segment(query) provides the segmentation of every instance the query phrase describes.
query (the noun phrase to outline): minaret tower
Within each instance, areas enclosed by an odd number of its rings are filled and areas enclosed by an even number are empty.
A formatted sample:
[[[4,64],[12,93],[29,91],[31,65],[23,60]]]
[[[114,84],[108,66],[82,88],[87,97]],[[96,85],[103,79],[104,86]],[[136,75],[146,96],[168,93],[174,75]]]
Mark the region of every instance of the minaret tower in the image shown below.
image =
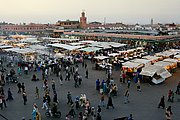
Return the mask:
[[[85,29],[86,29],[87,25],[87,17],[86,19],[84,9],[81,14],[80,21],[80,28]]]

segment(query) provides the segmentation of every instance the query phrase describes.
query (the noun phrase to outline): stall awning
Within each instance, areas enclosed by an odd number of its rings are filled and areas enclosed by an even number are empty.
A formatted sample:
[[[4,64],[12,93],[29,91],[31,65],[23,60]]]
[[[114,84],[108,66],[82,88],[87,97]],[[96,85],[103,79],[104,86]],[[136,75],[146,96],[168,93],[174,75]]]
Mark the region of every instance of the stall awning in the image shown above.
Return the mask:
[[[141,74],[140,72],[141,75],[153,77],[156,72],[158,76],[159,75],[163,78],[167,78],[171,76],[171,74],[164,68],[153,65],[148,65],[150,66],[147,66],[143,68],[142,69]]]
[[[131,62],[143,64],[146,64],[152,62],[150,60],[142,59],[133,59],[135,60],[131,60]]]
[[[141,69],[143,70],[139,73],[142,75],[151,77],[156,73],[158,69],[162,69],[162,67],[155,66],[153,65],[148,65],[150,66],[145,66],[145,67]]]
[[[34,50],[43,50],[48,48],[48,47],[40,45],[32,45],[28,47]]]
[[[173,57],[179,59],[180,59],[180,55],[176,55],[176,56]]]
[[[1,49],[13,48],[13,46],[0,46],[0,50]]]
[[[136,63],[135,63],[128,61],[129,62],[122,63],[123,67],[132,68],[136,68],[142,64]]]
[[[108,59],[110,57],[106,56],[95,56],[94,59],[105,60],[103,59]]]
[[[110,56],[114,57],[120,55],[117,53],[112,53],[107,55]]]
[[[168,62],[177,63],[178,61],[179,60],[168,58],[163,60],[164,62]]]
[[[83,47],[85,46],[74,46],[63,44],[48,44],[48,46],[50,46],[64,49],[69,50],[75,50]]]
[[[80,51],[91,52],[95,52],[102,49],[103,48],[93,47],[88,47],[80,49],[79,48]]]
[[[5,51],[9,51],[18,53],[23,54],[34,53],[36,52],[28,48],[23,49],[17,48],[11,48],[9,49],[5,49]]]
[[[149,56],[145,56],[141,58],[146,59],[152,61],[160,59],[162,57],[153,56],[147,55]]]
[[[165,67],[171,65],[171,63],[169,62],[160,61],[153,64],[156,66]]]

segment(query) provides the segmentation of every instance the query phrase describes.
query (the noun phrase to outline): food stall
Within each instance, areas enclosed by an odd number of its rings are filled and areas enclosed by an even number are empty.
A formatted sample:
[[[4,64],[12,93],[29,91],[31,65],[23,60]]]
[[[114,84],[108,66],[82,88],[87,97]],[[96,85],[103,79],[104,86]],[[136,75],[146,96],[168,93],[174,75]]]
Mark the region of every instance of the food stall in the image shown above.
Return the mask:
[[[135,60],[131,60],[131,62],[142,64],[145,66],[147,65],[151,65],[151,61],[150,60],[142,59],[133,59]]]
[[[129,62],[122,63],[122,67],[123,71],[127,71],[129,73],[137,72],[137,68],[138,69],[143,67],[143,64],[139,63],[132,62],[128,61]]]
[[[143,81],[149,81],[149,80],[155,84],[157,84],[161,83],[171,76],[172,76],[166,69],[155,65],[148,65],[150,66],[145,66],[140,73],[140,75],[144,76],[143,77]]]
[[[12,45],[15,47],[24,48],[27,46],[27,43],[17,43]]]
[[[12,48],[8,49],[5,49],[5,51],[9,52],[13,52],[19,54],[20,54],[20,55],[23,59],[25,61],[32,61],[36,60],[36,56],[37,57],[35,53],[36,53],[36,52],[28,48],[23,49],[17,48]]]
[[[177,68],[177,66],[178,60],[169,58],[165,59],[162,61],[167,62],[171,63],[170,67],[171,65],[171,69],[173,69]]]
[[[107,56],[96,56],[93,58],[96,64],[95,63],[95,68],[98,69],[105,69],[110,66],[112,66],[112,64],[109,64],[109,57]]]
[[[179,50],[171,49],[169,50],[167,50],[162,52],[156,53],[156,56],[166,58],[173,57],[175,55],[179,54],[180,52]]]
[[[178,55],[180,54],[176,55],[175,54],[174,59],[178,60],[178,64],[177,62],[178,66],[180,66],[180,55]]]
[[[159,61],[153,64],[156,66],[162,67],[169,71],[170,71],[175,68],[175,65],[176,63],[171,62]]]
[[[163,60],[163,57],[152,56],[148,55],[148,56],[141,57],[144,59],[150,60],[152,63],[159,62],[157,61]]]

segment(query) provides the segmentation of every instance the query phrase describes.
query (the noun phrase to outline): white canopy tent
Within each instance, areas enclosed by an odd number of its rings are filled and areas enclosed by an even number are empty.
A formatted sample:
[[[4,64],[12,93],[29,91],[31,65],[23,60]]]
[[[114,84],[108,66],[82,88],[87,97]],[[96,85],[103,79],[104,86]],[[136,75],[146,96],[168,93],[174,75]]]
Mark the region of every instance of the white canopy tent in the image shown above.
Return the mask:
[[[142,64],[146,65],[151,63],[151,61],[150,60],[142,59],[133,59],[135,60],[131,60],[131,62]]]
[[[141,72],[140,73],[141,75],[148,76],[152,77],[156,72],[159,68],[160,69],[162,68],[157,66],[151,65],[143,67]]]
[[[171,76],[172,76],[165,68],[153,65],[149,65],[149,66],[144,67],[140,73],[141,75],[145,76],[153,77],[153,78],[152,81],[153,83],[158,84],[164,81],[165,81],[165,79],[170,77]],[[153,76],[156,74],[159,76],[161,77],[158,79],[154,77]]]
[[[128,61],[129,62],[122,63],[123,67],[132,68],[136,68],[141,65],[140,63],[136,63]]]
[[[168,62],[177,63],[178,61],[179,60],[168,58],[163,60],[164,62]]]
[[[106,56],[95,56],[94,59],[105,60],[103,59],[108,59],[110,57]]]
[[[174,58],[179,59],[180,59],[180,55],[175,55]]]
[[[171,62],[159,61],[153,64],[156,66],[164,67],[165,69],[166,66],[170,66],[172,63]]]
[[[89,40],[85,40],[83,41],[78,41],[81,43],[93,43],[97,41]]]
[[[149,56],[145,56],[141,58],[146,59],[152,61],[156,61],[160,59],[162,57],[153,56],[147,55]]]
[[[31,49],[27,48],[23,49],[17,48],[11,48],[9,49],[5,49],[5,51],[9,51],[18,53],[23,54],[34,53],[36,52]]]
[[[72,43],[68,43],[69,45],[74,46],[80,45],[84,45],[85,43],[78,42],[74,42]]]
[[[0,49],[4,49],[13,48],[13,46],[3,45],[5,46],[0,46]]]
[[[83,47],[85,46],[74,46],[63,44],[48,44],[48,46],[50,46],[64,49],[69,50],[75,50]]]
[[[40,45],[32,45],[28,47],[34,50],[43,50],[48,48],[48,47]]]
[[[40,43],[42,41],[38,41],[37,38],[25,38],[27,39],[22,39],[21,42],[30,43]]]
[[[109,54],[108,55],[108,56],[113,57],[120,55],[117,53],[111,53]]]
[[[87,48],[83,48],[79,49],[80,51],[89,52],[95,52],[102,49],[103,48],[93,47],[85,47]]]

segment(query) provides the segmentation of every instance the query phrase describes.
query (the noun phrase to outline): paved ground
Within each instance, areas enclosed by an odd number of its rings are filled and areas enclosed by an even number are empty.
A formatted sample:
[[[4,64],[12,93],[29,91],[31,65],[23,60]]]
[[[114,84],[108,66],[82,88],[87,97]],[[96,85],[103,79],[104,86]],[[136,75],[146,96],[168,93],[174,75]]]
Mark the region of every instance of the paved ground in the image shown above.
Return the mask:
[[[157,106],[159,102],[161,96],[163,95],[167,96],[167,93],[169,89],[175,90],[175,86],[176,86],[179,80],[180,76],[180,70],[176,70],[178,71],[170,78],[163,83],[164,84],[150,86],[149,84],[145,83],[141,84],[142,89],[141,93],[136,91],[136,87],[133,83],[130,89],[130,104],[123,104],[123,95],[127,85],[123,84],[121,85],[118,80],[119,80],[119,71],[113,71],[113,77],[119,88],[118,92],[118,96],[113,98],[115,109],[108,109],[102,108],[102,120],[112,120],[119,117],[128,116],[131,112],[135,120],[165,120],[165,111],[162,109],[158,109]],[[42,86],[42,81],[36,81],[38,82],[31,81],[32,75],[35,72],[32,72],[28,75],[22,75],[18,80],[25,83],[28,99],[27,105],[25,106],[23,105],[22,94],[17,94],[17,85],[12,83],[5,86],[5,92],[7,95],[7,90],[10,86],[14,97],[14,101],[7,101],[8,107],[3,110],[0,110],[0,114],[4,115],[10,120],[20,120],[24,116],[27,120],[31,118],[31,114],[33,106],[33,102],[37,104],[43,120],[54,119],[56,118],[46,118],[44,114],[46,110],[41,110],[42,104],[42,97],[44,93]],[[58,95],[58,99],[60,102],[59,107],[62,114],[62,118],[60,119],[65,119],[65,116],[68,112],[70,108],[66,103],[67,101],[66,95],[68,91],[71,91],[73,97],[80,95],[81,93],[85,93],[90,101],[91,105],[97,107],[100,98],[98,93],[95,89],[95,81],[98,77],[101,80],[106,78],[105,71],[92,70],[92,65],[88,60],[89,79],[85,79],[85,69],[80,65],[80,73],[83,77],[82,85],[78,88],[74,88],[74,80],[68,81],[62,81],[65,83],[61,87],[58,78],[54,75],[49,78],[53,78],[56,82],[56,87]],[[173,113],[173,120],[180,120],[180,102],[177,101],[177,97],[175,95],[175,102],[173,103],[166,102],[166,105],[171,105]],[[35,99],[35,87],[38,86],[40,90],[40,100]],[[36,74],[40,77],[41,73],[40,72]],[[78,120],[77,115],[73,120]],[[51,98],[53,97],[52,90],[51,92]],[[76,113],[80,113],[77,110]],[[0,116],[0,120],[4,120],[1,118]],[[107,103],[107,97],[106,100]]]

